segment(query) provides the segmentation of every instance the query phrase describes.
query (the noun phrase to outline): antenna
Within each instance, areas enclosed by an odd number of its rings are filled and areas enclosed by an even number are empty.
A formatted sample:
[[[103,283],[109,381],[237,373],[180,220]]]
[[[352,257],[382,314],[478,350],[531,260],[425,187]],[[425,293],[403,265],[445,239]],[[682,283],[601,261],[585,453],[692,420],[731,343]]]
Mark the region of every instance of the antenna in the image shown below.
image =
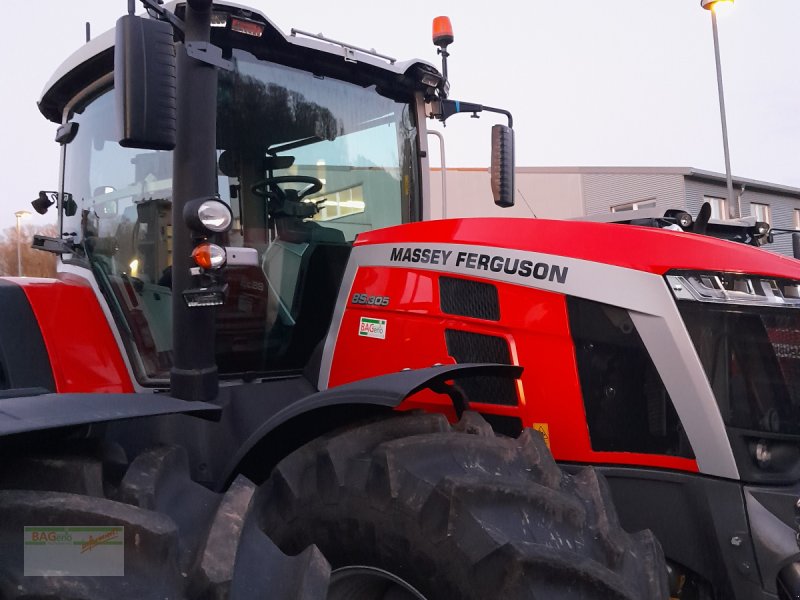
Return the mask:
[[[135,14],[135,10],[136,0],[128,0],[128,13],[129,15],[133,15]]]
[[[87,44],[91,39],[91,27],[90,22],[87,21],[85,24],[85,40]]]
[[[529,209],[534,218],[538,218],[532,207],[522,193],[522,192],[518,187],[516,191],[519,195],[520,195],[525,203]]]

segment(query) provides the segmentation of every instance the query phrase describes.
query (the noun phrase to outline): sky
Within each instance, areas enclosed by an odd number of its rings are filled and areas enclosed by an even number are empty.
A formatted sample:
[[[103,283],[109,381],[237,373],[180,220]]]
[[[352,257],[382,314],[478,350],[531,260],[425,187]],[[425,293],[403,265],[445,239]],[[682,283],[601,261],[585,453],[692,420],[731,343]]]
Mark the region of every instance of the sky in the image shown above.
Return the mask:
[[[404,59],[419,58],[440,65],[431,37],[431,20],[437,15],[449,15],[456,39],[450,47],[449,72],[452,98],[508,109],[514,114],[517,166],[685,166],[725,173],[710,14],[695,0],[493,0],[408,0],[392,3],[373,0],[278,2],[238,0],[264,12],[286,34],[293,27]],[[800,0],[735,0],[735,5],[718,17],[721,56],[732,171],[736,175],[800,188]],[[85,42],[85,22],[90,21],[93,37],[112,27],[127,8],[127,0],[39,0],[35,13],[26,14],[16,26],[7,20],[0,44],[6,75],[0,106],[4,118],[1,155],[5,189],[0,199],[0,231],[15,224],[14,211],[27,210],[40,189],[57,189],[60,150],[54,140],[56,125],[43,119],[35,103],[56,67]],[[490,124],[504,121],[489,115],[476,122],[463,114],[450,118],[445,131],[448,166],[479,167],[488,165]],[[54,217],[34,215],[24,223],[46,224]]]

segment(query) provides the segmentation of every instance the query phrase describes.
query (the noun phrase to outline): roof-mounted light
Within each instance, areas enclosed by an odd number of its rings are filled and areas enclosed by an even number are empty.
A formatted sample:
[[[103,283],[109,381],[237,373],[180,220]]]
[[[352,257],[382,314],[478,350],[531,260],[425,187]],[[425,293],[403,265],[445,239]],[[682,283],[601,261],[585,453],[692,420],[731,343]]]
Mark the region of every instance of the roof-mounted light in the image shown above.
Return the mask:
[[[432,37],[434,45],[445,48],[454,41],[453,27],[448,16],[438,16],[434,18],[432,26]]]
[[[213,11],[211,18],[211,27],[216,28],[223,28],[227,27],[229,13],[217,11]]]
[[[422,84],[428,87],[434,88],[438,87],[441,82],[441,77],[435,74],[427,72],[424,72],[421,76],[420,80]]]
[[[714,12],[718,12],[722,9],[727,9],[733,6],[735,0],[701,0],[701,7]]]
[[[676,299],[715,303],[724,303],[746,305],[777,306],[791,306],[800,308],[800,282],[763,276],[734,273],[691,271],[673,271],[665,277]]]
[[[256,37],[261,37],[265,28],[264,24],[232,16],[231,19],[231,30],[240,33]]]

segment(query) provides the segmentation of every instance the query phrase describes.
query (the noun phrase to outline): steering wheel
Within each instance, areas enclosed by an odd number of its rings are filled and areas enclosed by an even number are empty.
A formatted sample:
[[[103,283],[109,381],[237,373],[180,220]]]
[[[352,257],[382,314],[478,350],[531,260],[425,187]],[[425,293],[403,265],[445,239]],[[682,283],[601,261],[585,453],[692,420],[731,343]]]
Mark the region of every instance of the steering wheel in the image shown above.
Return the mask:
[[[251,191],[255,194],[267,199],[273,194],[277,195],[279,200],[283,201],[287,200],[287,192],[279,187],[281,184],[296,183],[302,183],[309,184],[309,187],[296,192],[296,197],[291,199],[295,201],[301,201],[307,196],[319,192],[323,186],[322,181],[314,177],[299,175],[280,176],[270,177],[260,181],[251,186]]]

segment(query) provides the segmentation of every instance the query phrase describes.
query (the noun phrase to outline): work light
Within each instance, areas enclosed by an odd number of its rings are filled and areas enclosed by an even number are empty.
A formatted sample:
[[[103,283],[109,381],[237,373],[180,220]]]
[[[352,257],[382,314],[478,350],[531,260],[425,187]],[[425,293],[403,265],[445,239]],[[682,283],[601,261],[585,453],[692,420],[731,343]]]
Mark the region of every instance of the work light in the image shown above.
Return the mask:
[[[203,234],[221,233],[230,229],[233,219],[230,207],[219,199],[215,197],[208,197],[191,200],[185,205],[183,213],[184,220],[189,227],[194,231]]]

